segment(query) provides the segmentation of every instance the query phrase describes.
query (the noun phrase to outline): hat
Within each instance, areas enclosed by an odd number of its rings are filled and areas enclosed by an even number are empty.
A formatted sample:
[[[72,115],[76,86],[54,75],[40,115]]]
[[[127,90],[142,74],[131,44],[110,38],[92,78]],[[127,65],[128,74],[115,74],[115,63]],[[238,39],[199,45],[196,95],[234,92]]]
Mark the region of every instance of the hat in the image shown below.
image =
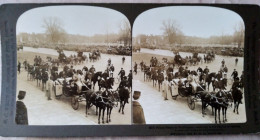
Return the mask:
[[[141,92],[139,91],[134,91],[133,99],[135,100],[139,99],[139,98],[141,94]]]
[[[25,95],[26,95],[26,91],[19,91],[18,96],[19,101],[20,100],[24,99]]]

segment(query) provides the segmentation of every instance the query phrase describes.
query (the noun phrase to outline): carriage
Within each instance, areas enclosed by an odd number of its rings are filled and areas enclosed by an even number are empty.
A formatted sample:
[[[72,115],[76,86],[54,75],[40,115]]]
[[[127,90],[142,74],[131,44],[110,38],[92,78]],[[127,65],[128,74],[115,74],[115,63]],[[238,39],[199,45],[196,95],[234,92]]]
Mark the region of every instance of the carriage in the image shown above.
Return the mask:
[[[185,97],[187,97],[187,101],[188,107],[192,110],[196,109],[195,108],[195,102],[200,102],[201,100],[198,94],[192,92],[192,86],[186,82],[188,80],[185,78],[181,79],[180,79],[182,83],[185,83],[185,85],[181,87],[179,85],[178,90],[178,91],[177,95],[172,95],[172,97],[175,101],[176,100],[178,96]],[[197,84],[197,92],[200,91],[201,91],[205,90],[206,86],[207,85],[201,85]],[[174,84],[179,82],[179,79],[173,79]]]
[[[78,88],[79,88],[78,84],[74,82],[72,82],[72,78],[70,77],[68,78],[60,78],[55,81],[54,80],[53,86],[53,90],[56,98],[58,99],[62,96],[64,95],[66,97],[71,97],[71,105],[74,110],[77,110],[79,107],[79,102],[86,101],[86,93],[90,92],[90,89],[85,85],[83,85],[81,91],[79,92]]]

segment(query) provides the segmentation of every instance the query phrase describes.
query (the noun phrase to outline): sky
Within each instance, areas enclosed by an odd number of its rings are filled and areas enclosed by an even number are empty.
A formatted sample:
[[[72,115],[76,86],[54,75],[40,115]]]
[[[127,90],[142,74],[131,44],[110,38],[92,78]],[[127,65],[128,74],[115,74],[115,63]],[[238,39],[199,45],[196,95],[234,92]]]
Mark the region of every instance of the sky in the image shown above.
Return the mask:
[[[226,9],[219,8],[206,6],[169,6],[166,7],[151,9],[142,13],[142,14],[138,16],[134,23],[133,30],[133,35],[135,38],[138,34],[155,35],[162,35],[163,33],[162,26],[162,22],[169,19],[174,20],[179,24],[184,35],[189,36],[194,36],[207,38],[208,37],[215,35],[229,34],[230,35],[234,33],[234,28],[239,22],[243,22],[242,18],[234,12]]]
[[[43,19],[50,17],[57,17],[62,21],[63,27],[67,33],[72,34],[76,34],[90,36],[97,34],[106,34],[108,28],[108,33],[118,33],[120,24],[127,18],[122,14],[114,10],[106,8],[90,6],[47,6],[49,7],[44,7],[32,9],[22,14],[19,18],[17,24],[17,34],[22,32],[31,33],[43,33],[46,31],[43,27]]]

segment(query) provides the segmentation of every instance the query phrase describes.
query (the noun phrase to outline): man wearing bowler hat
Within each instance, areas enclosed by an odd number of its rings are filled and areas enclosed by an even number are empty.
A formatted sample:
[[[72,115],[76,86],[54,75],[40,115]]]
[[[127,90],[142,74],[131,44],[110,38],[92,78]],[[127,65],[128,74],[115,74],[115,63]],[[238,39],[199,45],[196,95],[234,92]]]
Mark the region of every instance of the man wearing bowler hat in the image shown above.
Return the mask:
[[[16,103],[16,116],[15,118],[16,124],[28,125],[28,120],[27,109],[25,105],[22,101],[24,98],[26,94],[26,92],[24,91],[19,91],[18,97],[18,101]]]
[[[136,124],[146,124],[146,123],[144,115],[143,109],[139,102],[137,101],[139,98],[141,94],[141,92],[139,91],[134,91],[133,99],[135,100],[131,103],[133,103],[133,123]]]

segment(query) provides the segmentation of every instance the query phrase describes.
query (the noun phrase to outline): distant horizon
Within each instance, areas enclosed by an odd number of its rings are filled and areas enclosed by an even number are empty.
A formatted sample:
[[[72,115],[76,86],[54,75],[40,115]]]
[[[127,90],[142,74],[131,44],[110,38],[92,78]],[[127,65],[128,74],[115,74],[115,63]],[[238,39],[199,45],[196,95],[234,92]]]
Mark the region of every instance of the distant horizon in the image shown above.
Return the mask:
[[[133,38],[140,34],[151,35],[149,34],[158,35],[163,35],[162,24],[163,21],[171,20],[175,21],[179,25],[181,30],[185,36],[191,36],[207,38],[211,36],[230,35],[234,34],[234,27],[240,23],[244,23],[242,18],[236,13],[232,11],[223,8],[219,8],[207,6],[165,6],[167,7],[154,8],[146,11],[139,15],[136,19],[133,26]]]
[[[17,22],[16,33],[18,34],[22,32],[31,33],[45,33],[45,30],[43,26],[43,21],[45,18],[54,17],[60,19],[62,23],[64,29],[67,33],[72,34],[77,34],[85,36],[91,36],[95,34],[106,33],[106,32],[113,33],[118,33],[120,29],[120,25],[126,20],[128,21],[126,17],[121,13],[117,11],[112,9],[95,6],[48,6],[46,7],[35,8],[27,11],[20,16]]]

